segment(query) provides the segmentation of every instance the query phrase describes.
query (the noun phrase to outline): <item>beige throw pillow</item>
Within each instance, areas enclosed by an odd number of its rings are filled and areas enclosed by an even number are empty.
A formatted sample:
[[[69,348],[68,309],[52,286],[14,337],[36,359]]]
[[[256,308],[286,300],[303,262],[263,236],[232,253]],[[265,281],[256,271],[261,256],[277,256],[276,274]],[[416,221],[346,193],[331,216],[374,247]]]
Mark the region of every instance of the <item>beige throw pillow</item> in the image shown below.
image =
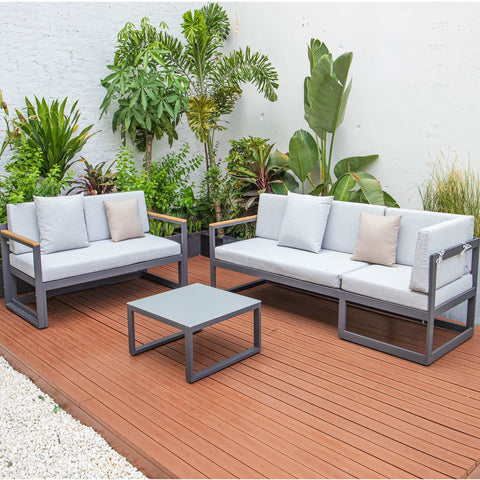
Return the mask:
[[[105,201],[103,202],[107,218],[111,239],[115,242],[133,238],[144,237],[145,235],[143,231],[139,215],[138,206],[138,199],[137,197],[126,200],[118,201]]]
[[[359,230],[355,250],[351,259],[354,260],[394,267],[396,260],[396,251],[400,224],[402,216],[385,216],[373,215],[362,211],[360,214]]]

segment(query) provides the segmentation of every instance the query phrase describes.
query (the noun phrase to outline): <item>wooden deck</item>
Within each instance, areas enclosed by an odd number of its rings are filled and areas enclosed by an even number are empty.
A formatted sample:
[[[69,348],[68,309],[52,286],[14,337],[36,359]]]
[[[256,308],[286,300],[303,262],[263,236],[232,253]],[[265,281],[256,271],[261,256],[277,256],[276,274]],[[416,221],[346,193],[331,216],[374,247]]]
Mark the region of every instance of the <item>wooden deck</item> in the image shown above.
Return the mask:
[[[1,306],[0,354],[55,398],[63,408],[101,433],[115,448],[149,476],[191,478],[346,478],[465,477],[473,474],[480,457],[480,334],[427,368],[338,339],[336,328],[337,303],[268,284],[243,292],[262,301],[262,353],[193,384],[185,382],[183,340],[131,358],[128,352],[125,302],[166,290],[146,280],[137,279],[49,299],[50,328],[39,331]],[[246,314],[196,334],[195,361],[199,368],[247,347],[252,339],[252,314]],[[417,333],[408,322],[397,323],[360,310],[355,314],[355,323],[365,322],[399,342],[418,342]],[[143,343],[164,334],[169,328],[140,317],[138,325],[139,339]],[[208,258],[190,258],[190,282],[208,283]],[[243,282],[247,277],[219,270],[219,287],[227,287]],[[175,275],[173,267],[161,267],[161,272],[173,279]]]

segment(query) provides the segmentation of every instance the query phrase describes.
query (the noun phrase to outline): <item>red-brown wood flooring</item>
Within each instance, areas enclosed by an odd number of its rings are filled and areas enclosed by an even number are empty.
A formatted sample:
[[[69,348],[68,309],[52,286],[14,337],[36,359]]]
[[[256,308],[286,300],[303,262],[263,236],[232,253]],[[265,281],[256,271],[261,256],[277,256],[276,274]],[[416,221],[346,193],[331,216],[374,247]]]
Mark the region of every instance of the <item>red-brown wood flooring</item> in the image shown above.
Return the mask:
[[[0,353],[16,368],[30,377],[66,410],[101,433],[109,443],[150,477],[209,478],[438,478],[475,476],[480,456],[480,338],[479,334],[427,368],[337,338],[337,302],[267,284],[242,293],[262,300],[262,349],[261,353],[190,385],[185,381],[183,339],[132,358],[129,354],[125,302],[167,290],[142,278],[129,281],[55,297],[49,300],[49,328],[39,331],[0,305]],[[252,313],[207,328],[195,335],[195,361],[198,369],[247,348],[252,342]],[[352,327],[421,350],[424,327],[352,307],[349,313]],[[145,343],[171,331],[168,327],[140,316],[137,323],[138,341]],[[208,258],[196,257],[189,260],[189,282],[209,283]],[[243,282],[249,278],[219,269],[218,286],[224,289]],[[164,266],[157,270],[173,280],[176,274],[174,266]],[[444,341],[449,334],[439,331],[435,341]]]

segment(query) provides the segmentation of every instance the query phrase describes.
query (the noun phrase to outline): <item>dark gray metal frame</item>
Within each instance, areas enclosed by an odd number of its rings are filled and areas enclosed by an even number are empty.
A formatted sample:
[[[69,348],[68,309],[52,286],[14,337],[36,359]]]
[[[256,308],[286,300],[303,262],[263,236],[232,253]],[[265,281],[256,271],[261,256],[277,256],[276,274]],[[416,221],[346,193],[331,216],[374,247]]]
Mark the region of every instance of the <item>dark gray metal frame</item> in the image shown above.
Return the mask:
[[[260,352],[261,346],[261,302],[259,301],[249,306],[196,325],[193,327],[189,327],[164,317],[155,314],[147,310],[134,306],[127,303],[128,328],[129,342],[129,352],[133,356],[183,338],[185,338],[185,363],[186,379],[190,384]],[[224,320],[240,315],[253,310],[254,324],[254,336],[253,347],[245,350],[214,364],[195,372],[194,367],[193,335],[206,327],[216,324]],[[181,331],[137,347],[135,345],[135,324],[134,313],[138,313],[177,328]]]
[[[257,277],[261,280],[231,288],[230,291],[240,291],[266,281],[283,285],[316,294],[338,299],[339,303],[338,324],[338,336],[343,339],[425,365],[429,365],[468,339],[473,336],[475,319],[476,295],[477,288],[480,239],[476,238],[470,241],[431,255],[429,261],[429,284],[428,307],[426,311],[349,292],[335,288],[304,281],[281,275],[216,259],[214,241],[216,228],[251,222],[256,220],[249,218],[222,222],[211,224],[209,228],[210,244],[210,280],[211,286],[216,287],[216,268],[222,268]],[[368,307],[383,312],[392,313],[412,320],[419,321],[427,325],[425,348],[424,354],[351,332],[347,330],[347,308],[348,304]],[[472,261],[471,268],[473,279],[473,284],[471,288],[440,305],[435,306],[436,277],[438,263],[453,256],[464,253],[467,249],[472,251]],[[451,308],[466,301],[468,302],[467,311],[467,317],[465,325],[435,318]],[[457,332],[457,336],[436,349],[433,348],[434,326],[442,327]]]
[[[0,224],[0,231],[5,300],[6,307],[39,329],[48,328],[47,297],[106,284],[125,279],[141,276],[155,282],[173,288],[188,285],[187,229],[187,224],[185,220],[148,213],[150,218],[180,225],[181,231],[181,254],[123,266],[47,282],[43,282],[40,245],[30,240],[26,242],[11,234],[7,229],[7,224]],[[8,243],[13,240],[32,248],[34,264],[34,276],[32,277],[12,266],[9,259],[10,250]],[[153,274],[146,269],[174,262],[178,262],[178,283]],[[17,279],[21,279],[34,287],[34,294],[18,296]],[[25,305],[34,301],[36,305],[36,311]],[[33,247],[30,243],[37,244]]]

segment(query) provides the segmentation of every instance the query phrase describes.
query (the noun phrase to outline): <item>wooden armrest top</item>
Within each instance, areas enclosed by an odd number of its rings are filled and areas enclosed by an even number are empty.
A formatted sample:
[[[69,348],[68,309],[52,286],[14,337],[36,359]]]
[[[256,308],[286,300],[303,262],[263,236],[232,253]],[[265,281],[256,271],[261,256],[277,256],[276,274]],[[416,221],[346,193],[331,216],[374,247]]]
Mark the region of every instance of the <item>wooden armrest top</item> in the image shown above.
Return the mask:
[[[188,221],[185,219],[180,218],[166,215],[148,211],[148,215],[156,218],[161,219],[167,220],[179,223],[184,223]]]
[[[257,219],[257,215],[254,215],[250,216],[243,217],[212,223],[208,226],[212,227],[225,226],[230,224],[234,224],[237,222],[243,222],[252,221]]]
[[[38,242],[23,236],[15,233],[8,230],[1,230],[0,232],[4,235],[12,239],[13,240],[17,240],[23,243],[32,247],[35,247],[40,245],[40,243]]]

